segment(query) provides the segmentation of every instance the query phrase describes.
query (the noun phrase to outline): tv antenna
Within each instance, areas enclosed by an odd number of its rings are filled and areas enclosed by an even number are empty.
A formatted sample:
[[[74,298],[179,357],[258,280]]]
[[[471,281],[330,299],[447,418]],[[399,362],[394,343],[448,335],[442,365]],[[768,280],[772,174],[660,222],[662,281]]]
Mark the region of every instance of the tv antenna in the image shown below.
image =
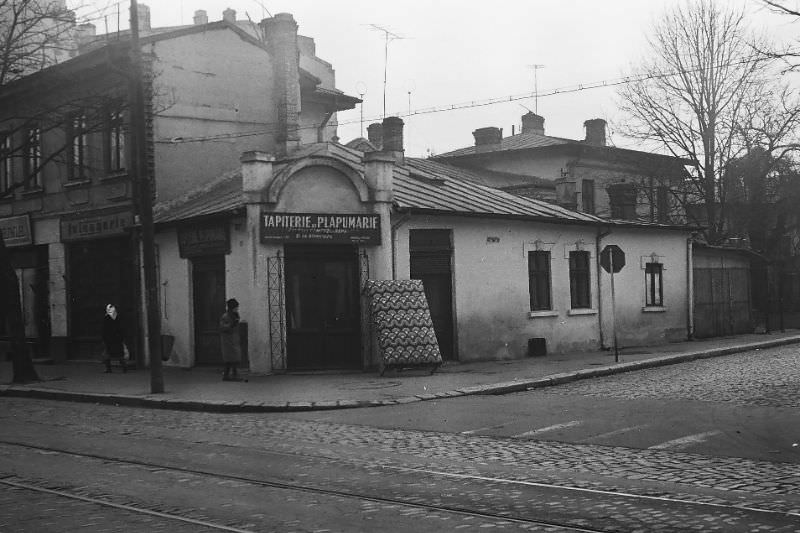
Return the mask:
[[[363,132],[363,97],[366,92],[366,87],[367,89],[365,82],[359,81],[356,85],[356,90],[359,95],[360,101],[361,99],[360,106],[360,137],[364,138],[363,137],[364,133]]]
[[[533,64],[527,66],[533,69],[534,75],[534,96],[535,102],[534,111],[538,116],[538,70],[546,66],[542,64]]]
[[[405,38],[383,27],[373,24],[368,24],[373,30],[383,32],[385,39],[384,76],[383,101],[383,118],[386,118],[386,94],[387,82],[388,60],[388,46],[390,41],[405,39]]]

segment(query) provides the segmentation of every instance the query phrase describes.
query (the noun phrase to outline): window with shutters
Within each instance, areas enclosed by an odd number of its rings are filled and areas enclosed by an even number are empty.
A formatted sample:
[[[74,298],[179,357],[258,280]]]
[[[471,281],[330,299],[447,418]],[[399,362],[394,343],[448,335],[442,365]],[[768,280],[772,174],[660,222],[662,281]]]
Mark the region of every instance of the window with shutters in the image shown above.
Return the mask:
[[[552,310],[551,289],[551,272],[550,268],[551,256],[550,251],[529,251],[528,256],[530,307],[531,311]]]

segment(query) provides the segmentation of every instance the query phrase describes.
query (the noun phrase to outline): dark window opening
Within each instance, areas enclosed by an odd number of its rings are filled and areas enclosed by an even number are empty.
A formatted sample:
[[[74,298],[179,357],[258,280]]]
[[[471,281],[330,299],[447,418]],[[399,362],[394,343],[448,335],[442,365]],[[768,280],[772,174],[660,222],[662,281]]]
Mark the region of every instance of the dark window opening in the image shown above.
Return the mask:
[[[637,191],[633,184],[616,184],[608,187],[607,190],[609,198],[611,217],[615,219],[630,220],[634,220],[637,218],[636,209]]]
[[[569,254],[569,267],[570,283],[571,309],[591,308],[590,275],[590,254],[586,251],[571,251]]]
[[[531,311],[552,310],[551,293],[550,252],[544,251],[531,251],[528,255],[529,279],[530,307]]]
[[[582,212],[590,214],[595,214],[595,197],[594,180],[582,180]]]

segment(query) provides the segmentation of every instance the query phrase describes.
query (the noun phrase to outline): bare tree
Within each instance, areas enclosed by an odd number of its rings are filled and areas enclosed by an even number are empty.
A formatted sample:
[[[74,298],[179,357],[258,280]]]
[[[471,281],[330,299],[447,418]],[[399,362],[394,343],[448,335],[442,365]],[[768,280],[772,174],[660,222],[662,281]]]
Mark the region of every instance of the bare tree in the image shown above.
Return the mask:
[[[0,86],[31,73],[66,59],[74,48],[73,35],[75,24],[75,13],[67,8],[64,0],[0,0]]]
[[[771,57],[782,60],[786,66],[786,70],[793,71],[800,69],[800,52],[795,48],[788,47],[778,50],[758,49]],[[760,0],[770,11],[780,14],[800,18],[800,5],[796,0],[792,1],[782,0]]]
[[[708,241],[716,242],[725,236],[725,182],[721,179],[728,162],[746,151],[742,138],[742,124],[755,117],[747,114],[754,109],[747,103],[763,99],[766,94],[774,94],[774,84],[768,58],[754,51],[753,43],[760,42],[748,29],[743,12],[717,3],[713,0],[698,0],[675,7],[668,11],[655,28],[650,39],[651,54],[636,70],[633,82],[622,87],[619,93],[622,107],[628,118],[623,127],[623,133],[687,161],[691,171],[682,191],[674,197],[682,198],[690,221],[706,225]],[[794,133],[791,129],[776,127],[771,131],[787,136]],[[788,125],[795,122],[796,112],[786,117]]]
[[[72,36],[75,24],[74,13],[67,8],[64,0],[0,0],[0,87],[68,58],[74,47]],[[35,381],[39,379],[25,344],[25,335],[19,291],[19,281],[11,264],[11,258],[0,234],[0,319],[4,322],[11,341],[11,356],[13,363],[13,382]],[[30,169],[29,175],[0,195],[4,196],[10,193],[17,187],[24,187],[41,169]],[[32,119],[41,127],[40,117],[29,117],[25,120],[15,120],[18,127],[29,128]],[[5,158],[15,158],[15,153],[0,154]],[[19,150],[25,150],[25,142]]]

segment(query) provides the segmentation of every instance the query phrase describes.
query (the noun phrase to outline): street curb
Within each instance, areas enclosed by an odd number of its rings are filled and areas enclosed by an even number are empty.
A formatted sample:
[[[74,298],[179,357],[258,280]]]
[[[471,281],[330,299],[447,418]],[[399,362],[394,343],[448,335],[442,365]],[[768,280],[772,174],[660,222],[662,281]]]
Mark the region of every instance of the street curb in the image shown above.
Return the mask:
[[[132,407],[215,413],[262,413],[319,411],[395,405],[472,395],[501,395],[559,385],[581,380],[641,370],[755,350],[800,343],[800,335],[786,338],[755,342],[728,347],[694,351],[630,362],[616,363],[600,367],[553,374],[530,380],[508,382],[459,388],[455,390],[382,400],[330,400],[311,402],[250,403],[246,402],[189,400],[148,395],[142,396],[104,394],[46,389],[21,385],[0,385],[0,397],[14,397],[79,402]]]

